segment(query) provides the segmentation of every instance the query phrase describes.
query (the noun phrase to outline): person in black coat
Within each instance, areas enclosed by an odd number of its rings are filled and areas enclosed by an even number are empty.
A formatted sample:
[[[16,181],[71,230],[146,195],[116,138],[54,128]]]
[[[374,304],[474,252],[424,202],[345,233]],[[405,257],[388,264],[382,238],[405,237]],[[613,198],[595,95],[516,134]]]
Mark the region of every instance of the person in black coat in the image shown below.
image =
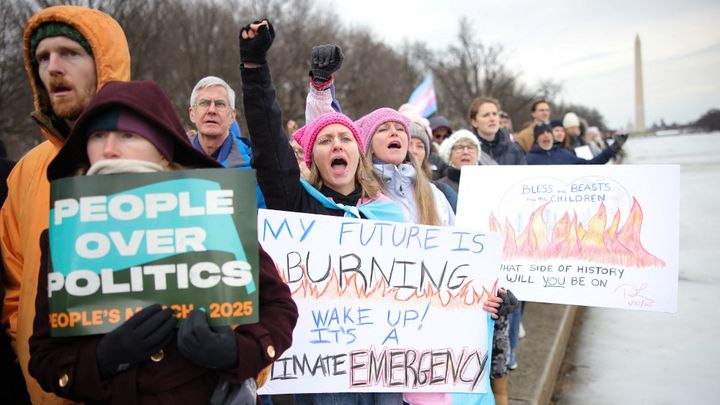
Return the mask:
[[[476,98],[471,104],[469,111],[469,122],[474,132],[481,144],[482,152],[488,155],[499,165],[522,165],[526,164],[525,156],[521,148],[515,143],[510,138],[509,132],[504,128],[500,128],[499,121],[499,116],[500,106],[497,100],[490,98]]]
[[[40,243],[42,253],[36,300],[36,313],[30,345],[29,371],[45,390],[66,398],[91,404],[207,404],[219,387],[226,387],[226,382],[242,388],[246,380],[254,379],[291,345],[293,331],[298,314],[287,284],[282,281],[274,263],[267,253],[259,246],[259,322],[237,326],[209,327],[205,313],[198,309],[191,310],[177,329],[178,319],[170,308],[162,309],[159,303],[147,306],[106,334],[69,337],[52,337],[50,333],[48,287],[49,251],[48,230],[42,233]],[[103,86],[78,119],[63,147],[48,168],[48,180],[80,175],[107,175],[111,173],[136,173],[198,168],[220,168],[220,164],[193,148],[169,99],[156,83],[147,81],[130,82],[110,81]]]

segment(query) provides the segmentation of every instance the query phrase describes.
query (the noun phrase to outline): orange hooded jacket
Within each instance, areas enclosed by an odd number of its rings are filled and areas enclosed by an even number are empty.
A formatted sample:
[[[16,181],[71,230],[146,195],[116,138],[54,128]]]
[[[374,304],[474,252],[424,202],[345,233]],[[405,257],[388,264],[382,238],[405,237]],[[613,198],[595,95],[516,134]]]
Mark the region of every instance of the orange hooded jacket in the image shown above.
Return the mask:
[[[37,27],[49,22],[59,22],[72,26],[83,35],[92,49],[96,69],[97,91],[107,82],[113,80],[130,81],[131,60],[126,37],[120,25],[110,16],[97,10],[76,6],[54,6],[42,10],[29,19],[25,27],[23,37],[24,66],[29,78],[34,97],[34,110],[31,115],[40,127],[42,134],[47,140],[31,150],[17,163],[8,180],[8,197],[0,212],[0,246],[6,270],[4,278],[5,295],[1,322],[6,323],[26,381],[32,402],[40,404],[60,404],[69,402],[43,391],[35,380],[28,374],[29,350],[29,339],[32,334],[40,260],[39,240],[42,231],[48,227],[50,188],[46,175],[47,166],[60,150],[67,134],[53,124],[50,118],[52,111],[47,93],[32,62],[34,55],[30,55],[30,39]]]

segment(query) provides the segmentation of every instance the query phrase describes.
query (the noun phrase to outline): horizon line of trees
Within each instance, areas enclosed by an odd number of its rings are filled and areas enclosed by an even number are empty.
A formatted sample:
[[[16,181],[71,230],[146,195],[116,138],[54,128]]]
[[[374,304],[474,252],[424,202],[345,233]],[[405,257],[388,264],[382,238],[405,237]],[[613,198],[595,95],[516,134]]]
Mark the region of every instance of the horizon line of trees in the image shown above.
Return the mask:
[[[468,127],[467,110],[474,97],[487,96],[496,98],[512,119],[517,131],[530,121],[530,104],[541,97],[552,104],[553,117],[561,117],[566,111],[574,111],[590,124],[607,130],[604,118],[596,109],[582,105],[557,102],[562,86],[548,79],[533,89],[521,82],[521,73],[508,66],[502,46],[486,44],[476,37],[471,20],[464,18],[459,21],[457,40],[442,50],[431,50],[422,42],[407,42],[396,48],[384,44],[367,28],[351,28],[327,4],[314,0],[283,1],[279,0],[189,0],[179,1],[157,0],[136,1],[114,0],[19,0],[3,5],[0,32],[0,134],[5,142],[11,158],[17,158],[43,139],[28,114],[33,110],[32,97],[22,61],[22,30],[29,17],[42,8],[59,4],[76,4],[99,9],[114,17],[124,29],[130,47],[133,79],[156,80],[170,97],[187,128],[191,128],[187,112],[191,90],[198,80],[209,75],[220,76],[237,91],[238,122],[246,130],[243,114],[239,65],[238,34],[240,27],[259,17],[268,17],[276,28],[276,37],[268,57],[284,119],[303,121],[312,46],[325,43],[335,43],[341,46],[345,55],[343,66],[336,76],[336,93],[345,113],[355,119],[379,107],[399,108],[428,73],[433,76],[440,115],[447,117],[456,128]]]

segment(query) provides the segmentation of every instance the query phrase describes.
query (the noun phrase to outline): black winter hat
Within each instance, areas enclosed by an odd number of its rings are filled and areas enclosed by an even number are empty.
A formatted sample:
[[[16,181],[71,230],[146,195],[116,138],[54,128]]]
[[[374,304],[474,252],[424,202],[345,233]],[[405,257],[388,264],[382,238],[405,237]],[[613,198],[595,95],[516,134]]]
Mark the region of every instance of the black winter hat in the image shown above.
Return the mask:
[[[563,125],[562,120],[556,119],[550,121],[550,127],[552,128],[559,127],[563,127]]]
[[[60,22],[49,22],[38,27],[33,33],[30,39],[30,55],[33,61],[38,43],[48,37],[63,36],[75,41],[81,45],[89,55],[93,55],[92,49],[87,40],[78,30],[71,26]]]
[[[536,124],[533,130],[534,137],[537,139],[538,136],[545,132],[549,132],[552,133],[552,128],[550,125],[546,124]]]

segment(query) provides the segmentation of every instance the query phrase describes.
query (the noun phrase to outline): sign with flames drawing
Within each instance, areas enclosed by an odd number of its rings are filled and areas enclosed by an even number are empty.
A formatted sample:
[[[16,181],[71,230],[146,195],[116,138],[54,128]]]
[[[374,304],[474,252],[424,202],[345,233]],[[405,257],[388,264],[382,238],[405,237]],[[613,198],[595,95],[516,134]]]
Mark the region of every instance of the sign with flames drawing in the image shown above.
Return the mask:
[[[669,312],[675,312],[677,303],[679,233],[679,167],[671,165],[633,165],[575,166],[479,166],[463,168],[459,192],[457,222],[474,229],[504,233],[503,262],[500,269],[500,285],[511,289],[521,300],[555,303]]]
[[[499,284],[512,290],[518,298],[527,301],[672,312],[677,310],[678,258],[679,167],[670,165],[644,166],[637,165],[577,166],[485,166],[463,167],[460,185],[457,222],[474,229],[504,233],[505,238]]]
[[[502,234],[446,227],[429,226],[268,210],[258,210],[258,240],[274,260],[281,276],[288,284],[299,309],[298,323],[294,331],[292,347],[273,363],[269,380],[260,392],[268,394],[338,392],[484,392],[488,391],[491,337],[488,332],[489,316],[482,308],[482,303],[495,292],[502,251]]]

